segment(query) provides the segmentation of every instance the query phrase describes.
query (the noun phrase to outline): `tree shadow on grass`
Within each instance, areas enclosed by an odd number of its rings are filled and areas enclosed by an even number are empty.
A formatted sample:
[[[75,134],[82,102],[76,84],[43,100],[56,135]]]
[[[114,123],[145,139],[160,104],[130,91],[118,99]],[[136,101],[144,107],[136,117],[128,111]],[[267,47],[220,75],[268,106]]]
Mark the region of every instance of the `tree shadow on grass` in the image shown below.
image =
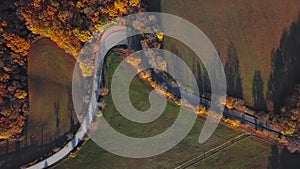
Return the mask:
[[[143,3],[145,3],[149,12],[160,12],[161,10],[161,0],[142,0]]]
[[[284,31],[281,38],[279,48],[273,49],[272,54],[272,63],[273,71],[270,77],[268,84],[268,100],[272,101],[272,104],[269,104],[268,107],[269,110],[274,112],[279,115],[281,107],[285,105],[285,101],[293,92],[296,85],[300,83],[300,77],[298,73],[300,72],[300,65],[299,67],[300,61],[300,19],[296,20],[298,21],[292,23],[290,27],[289,31]]]
[[[254,101],[254,106],[256,110],[261,111],[267,111],[267,105],[264,94],[264,83],[261,74],[261,72],[257,70],[256,69],[253,78],[253,84],[252,93]]]
[[[227,61],[225,64],[225,71],[227,83],[227,93],[229,96],[233,96],[242,99],[243,97],[242,81],[240,73],[240,66],[238,58],[238,54],[233,42],[230,42],[230,44],[227,49]]]
[[[298,153],[290,153],[285,147],[283,150],[279,151],[278,147],[274,145],[272,145],[272,149],[271,154],[269,157],[269,161],[267,169],[299,169],[300,163],[300,154]]]

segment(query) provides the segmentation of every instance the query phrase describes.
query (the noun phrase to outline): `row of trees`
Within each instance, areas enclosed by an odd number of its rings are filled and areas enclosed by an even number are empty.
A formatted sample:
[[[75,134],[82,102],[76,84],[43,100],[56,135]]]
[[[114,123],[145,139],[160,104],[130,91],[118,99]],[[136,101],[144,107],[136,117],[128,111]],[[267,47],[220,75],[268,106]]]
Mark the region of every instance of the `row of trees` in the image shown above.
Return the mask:
[[[254,109],[257,117],[265,118],[270,120],[276,129],[285,135],[289,135],[300,136],[299,127],[300,129],[300,98],[299,100],[300,92],[299,87],[295,91],[295,85],[299,82],[299,78],[296,77],[299,67],[297,68],[299,49],[299,42],[294,38],[297,38],[296,34],[300,31],[299,23],[293,23],[290,33],[285,32],[281,41],[281,47],[273,52],[273,65],[274,69],[269,84],[269,92],[265,96],[264,83],[260,70],[255,70],[253,77],[252,86],[253,84],[252,93],[254,104]],[[227,61],[224,66],[226,75],[227,85],[227,94],[230,96],[241,99],[243,98],[242,80],[240,70],[240,68],[237,51],[233,43],[231,43],[227,49]],[[208,76],[202,65],[194,61],[193,70],[196,76],[199,86],[200,93],[210,92],[210,86]],[[265,112],[263,114],[257,112]]]
[[[300,19],[296,20],[298,21],[293,22],[288,30],[284,31],[280,40],[280,44],[278,48],[272,51],[272,63],[273,71],[270,77],[268,84],[268,91],[267,100],[272,102],[272,104],[268,104],[268,109],[274,112],[270,118],[281,128],[283,134],[292,135],[296,136],[300,139],[300,111],[299,113],[300,105],[300,91],[299,87],[300,81],[299,73],[300,69],[299,65],[300,61],[300,35]]]
[[[32,36],[26,28],[24,22],[20,21],[16,15],[15,10],[7,10],[7,13],[0,13],[0,34],[0,102],[0,140],[7,139],[16,139],[20,138],[25,122],[29,109],[27,86],[26,68],[27,62],[27,57],[30,46],[32,40]]]

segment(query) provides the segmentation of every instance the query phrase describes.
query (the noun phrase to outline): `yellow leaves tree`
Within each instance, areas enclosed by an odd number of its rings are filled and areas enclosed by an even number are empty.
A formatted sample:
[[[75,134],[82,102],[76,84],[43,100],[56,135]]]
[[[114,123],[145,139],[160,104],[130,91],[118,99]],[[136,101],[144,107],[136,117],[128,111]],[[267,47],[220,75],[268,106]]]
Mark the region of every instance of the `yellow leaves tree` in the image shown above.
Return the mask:
[[[79,66],[81,70],[82,76],[86,78],[87,77],[89,77],[93,75],[94,73],[95,68],[93,64],[89,63],[86,63],[79,61]]]
[[[79,8],[79,9],[84,7],[84,5],[81,1],[77,1],[76,3],[76,7]]]
[[[15,52],[23,56],[27,56],[28,55],[28,51],[30,47],[30,41],[23,38],[15,34],[8,34],[4,33],[3,36],[6,41],[5,42],[5,43],[7,46],[8,47]]]
[[[17,89],[15,94],[14,95],[16,98],[21,99],[25,99],[27,96],[28,95],[26,91],[24,90]]]
[[[140,0],[129,0],[129,2],[130,6],[134,7],[139,5],[141,2]]]
[[[8,119],[2,117],[1,119],[0,117],[0,139],[9,139],[16,138],[22,133],[24,124],[24,118],[22,115],[21,117],[17,117],[11,118],[13,117],[7,117]]]
[[[43,0],[34,0],[32,4],[31,4],[36,10],[40,10],[41,8],[41,1]]]
[[[57,9],[51,6],[49,6],[48,5],[47,10],[48,15],[52,16],[53,15],[57,12]]]
[[[79,28],[75,28],[73,31],[74,35],[82,42],[87,42],[90,38],[91,40],[91,33],[88,31],[82,30],[84,31],[77,29]]]
[[[108,14],[110,17],[114,17],[121,16],[128,14],[132,8],[132,7],[136,7],[142,2],[139,0],[117,0],[112,4],[108,5],[108,8],[101,8],[101,12],[104,13]]]
[[[117,2],[113,2],[115,3],[110,5],[109,6],[106,10],[106,8],[101,8],[101,13],[104,13],[109,15],[109,17],[113,18],[118,16],[122,16],[124,14],[128,14],[127,7],[127,6],[126,2],[120,1],[115,1]]]
[[[74,57],[78,57],[84,43],[90,39],[93,31],[99,30],[103,29],[104,25],[108,22],[119,16],[123,16],[135,11],[139,8],[140,0],[104,0],[100,1],[92,0],[88,0],[68,1],[50,0],[34,0],[30,3],[25,0],[20,0],[19,6],[21,10],[20,10],[26,22],[26,24],[34,34],[49,38],[56,43],[61,48]],[[86,63],[80,63],[79,65],[82,70],[83,76],[90,76],[94,71],[93,65],[90,65]]]
[[[114,4],[115,10],[119,11],[120,16],[121,15],[126,14],[128,14],[127,8],[128,4],[126,0],[124,1],[123,1],[117,0],[119,1],[115,1]]]
[[[159,40],[162,41],[163,41],[164,37],[164,34],[163,33],[159,33],[156,35]]]
[[[123,16],[133,11],[133,8],[138,8],[141,0],[118,0],[114,1],[110,0],[96,1],[87,0],[69,1],[67,5],[61,1],[55,0],[43,1],[45,0],[34,0],[30,3],[21,0],[20,5],[23,17],[25,18],[26,24],[34,34],[38,34],[42,36],[47,37],[57,43],[60,47],[65,49],[67,53],[71,54],[75,57],[77,57],[82,47],[82,44],[90,39],[91,35],[91,31],[101,29],[101,25],[104,21],[106,23],[118,16]],[[75,22],[83,21],[87,22],[88,28],[82,27],[77,23],[73,26]],[[74,18],[78,18],[78,20],[74,21]]]
[[[133,66],[134,68],[138,68],[138,67],[141,62],[141,58],[137,56],[128,56],[126,60],[126,62]]]

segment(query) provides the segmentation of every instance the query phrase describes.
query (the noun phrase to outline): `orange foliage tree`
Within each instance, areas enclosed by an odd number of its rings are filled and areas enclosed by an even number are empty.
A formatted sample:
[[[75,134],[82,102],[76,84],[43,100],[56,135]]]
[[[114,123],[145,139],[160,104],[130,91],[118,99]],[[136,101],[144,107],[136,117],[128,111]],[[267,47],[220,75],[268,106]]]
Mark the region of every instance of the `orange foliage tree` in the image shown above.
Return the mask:
[[[68,1],[50,0],[49,1],[37,0],[32,1],[26,0],[21,0],[20,4],[22,16],[25,18],[26,24],[33,33],[49,38],[55,42],[68,53],[74,55],[72,56],[77,57],[81,49],[84,42],[88,41],[95,30],[101,28],[101,26],[118,16],[123,16],[134,11],[134,9],[140,7],[140,0],[119,0],[115,1],[109,0],[98,1],[92,0],[80,0],[76,1],[72,0]]]
[[[27,56],[29,48],[30,48],[30,41],[15,34],[9,33],[11,34],[4,33],[3,36],[6,41],[5,43],[7,47],[8,47],[15,52],[23,56]]]

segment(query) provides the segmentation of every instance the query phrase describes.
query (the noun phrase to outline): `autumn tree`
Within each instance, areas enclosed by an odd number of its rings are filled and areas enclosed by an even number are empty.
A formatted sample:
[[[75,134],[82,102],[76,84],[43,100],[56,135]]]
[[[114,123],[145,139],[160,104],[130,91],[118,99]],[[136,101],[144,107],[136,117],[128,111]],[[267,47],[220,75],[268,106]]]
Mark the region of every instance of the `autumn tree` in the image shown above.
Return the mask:
[[[29,104],[27,88],[26,65],[28,53],[31,43],[34,37],[26,27],[23,19],[18,17],[16,12],[17,8],[14,8],[14,2],[13,0],[11,5],[10,3],[8,10],[4,14],[0,16],[0,58],[1,56],[0,65],[0,140],[5,139],[16,139],[20,138],[24,128],[25,122],[28,112],[29,108]],[[2,11],[4,11],[6,7],[3,7]]]
[[[91,37],[93,32],[102,28],[103,25],[117,17],[123,16],[129,14],[134,11],[134,8],[139,8],[140,4],[140,0],[119,0],[115,1],[109,0],[100,1],[90,0],[66,1],[52,0],[48,1],[36,0],[32,1],[26,0],[21,0],[20,4],[22,15],[25,19],[27,25],[34,34],[38,34],[42,36],[47,37],[57,43],[59,47],[64,48],[66,52],[71,54],[75,57],[77,57],[82,47],[83,43],[88,41]]]
[[[5,43],[7,47],[8,47],[13,51],[23,56],[27,56],[28,55],[28,51],[30,47],[30,41],[15,34],[10,34],[4,33],[3,36],[6,41]]]

